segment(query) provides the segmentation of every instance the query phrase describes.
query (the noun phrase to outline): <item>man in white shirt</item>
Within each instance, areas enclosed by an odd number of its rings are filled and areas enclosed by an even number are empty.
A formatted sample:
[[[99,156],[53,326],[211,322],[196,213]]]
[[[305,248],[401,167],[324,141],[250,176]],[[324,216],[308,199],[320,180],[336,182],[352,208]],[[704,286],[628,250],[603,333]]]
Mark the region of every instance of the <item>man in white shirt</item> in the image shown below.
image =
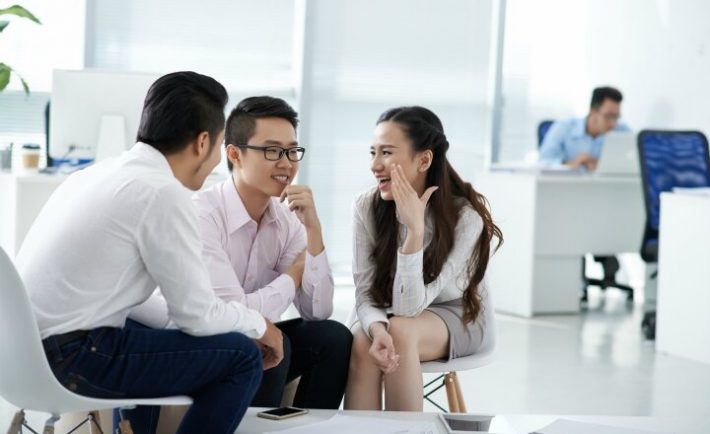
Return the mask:
[[[299,384],[294,400],[295,407],[338,409],[346,386],[352,335],[343,324],[327,319],[332,313],[334,285],[323,242],[322,233],[311,190],[308,186],[292,184],[305,151],[297,141],[296,130],[298,122],[297,113],[282,99],[264,96],[248,98],[240,102],[228,117],[225,138],[226,152],[231,176],[225,182],[195,194],[193,198],[197,206],[203,243],[203,258],[209,270],[214,291],[222,300],[240,302],[258,311],[267,319],[276,322],[293,302],[302,317],[275,324],[284,334],[284,360],[275,368],[264,373],[261,386],[252,402],[253,406],[279,406],[285,383],[300,376]]]
[[[232,434],[236,429],[260,383],[262,368],[276,366],[283,356],[281,332],[257,312],[237,302],[224,302],[212,292],[208,270],[202,260],[198,219],[189,195],[198,189],[220,159],[219,143],[223,142],[224,108],[228,98],[224,87],[211,78],[191,72],[178,72],[161,77],[151,86],[145,99],[136,145],[117,158],[105,161],[70,176],[53,194],[31,228],[17,258],[18,268],[27,288],[52,372],[65,387],[81,395],[106,398],[146,398],[185,394],[195,399],[180,427],[179,434],[204,432]],[[171,319],[179,330],[160,330],[124,327],[129,310],[147,299],[157,285],[161,288]],[[127,413],[139,432],[155,432],[157,412],[140,407]]]

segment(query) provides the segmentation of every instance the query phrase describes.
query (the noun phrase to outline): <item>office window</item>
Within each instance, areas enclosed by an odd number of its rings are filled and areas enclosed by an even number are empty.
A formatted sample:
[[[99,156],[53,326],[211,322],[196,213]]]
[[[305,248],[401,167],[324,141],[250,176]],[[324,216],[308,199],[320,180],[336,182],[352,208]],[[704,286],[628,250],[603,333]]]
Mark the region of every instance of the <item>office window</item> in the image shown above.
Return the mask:
[[[87,66],[110,69],[162,73],[180,70],[192,70],[212,76],[233,93],[274,92],[285,93],[291,90],[292,42],[294,3],[287,0],[212,0],[207,2],[190,0],[103,0],[88,3]]]
[[[501,160],[520,160],[528,151],[536,149],[535,129],[539,120],[583,116],[588,113],[592,88],[601,85],[617,86],[623,92],[622,119],[635,131],[645,128],[710,129],[705,103],[710,97],[710,90],[698,77],[706,76],[710,66],[707,50],[710,38],[706,17],[710,14],[710,4],[702,0],[657,1],[631,0],[621,2],[610,0],[581,0],[573,2],[562,0],[507,0],[502,84],[504,100],[501,135]]]
[[[471,180],[475,171],[482,167],[485,148],[486,99],[488,87],[492,2],[447,0],[442,2],[400,0],[383,2],[371,0],[353,2],[321,0],[308,3],[313,10],[308,49],[312,68],[308,78],[312,94],[306,103],[310,117],[304,120],[308,129],[308,152],[301,168],[302,180],[311,184],[319,211],[330,259],[336,269],[348,273],[352,255],[351,204],[357,194],[375,185],[369,167],[369,148],[376,119],[386,109],[401,105],[424,105],[441,117],[451,146],[448,156],[462,176]]]

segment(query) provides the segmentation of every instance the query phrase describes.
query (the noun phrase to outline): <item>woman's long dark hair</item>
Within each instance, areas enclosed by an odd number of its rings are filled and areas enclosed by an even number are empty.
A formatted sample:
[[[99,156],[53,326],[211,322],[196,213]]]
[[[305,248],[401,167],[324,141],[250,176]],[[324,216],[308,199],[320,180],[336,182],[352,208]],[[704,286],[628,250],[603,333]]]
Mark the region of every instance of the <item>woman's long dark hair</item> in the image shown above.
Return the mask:
[[[475,246],[467,268],[470,279],[463,295],[464,323],[475,321],[482,309],[481,297],[478,289],[484,277],[489,262],[493,237],[498,239],[496,250],[503,242],[502,232],[493,222],[486,198],[474,190],[471,184],[463,181],[450,164],[446,157],[449,144],[444,133],[442,123],[434,113],[422,106],[392,108],[379,117],[377,124],[388,121],[398,124],[412,142],[413,153],[429,150],[433,153],[432,163],[427,172],[425,188],[439,186],[430,199],[427,207],[433,218],[433,238],[424,253],[423,278],[425,284],[432,282],[439,274],[455,243],[455,229],[463,207],[470,204],[483,220],[483,230]],[[372,204],[376,242],[370,258],[376,265],[374,278],[369,294],[375,303],[382,307],[391,307],[398,243],[398,225],[394,201],[386,201],[375,193]]]

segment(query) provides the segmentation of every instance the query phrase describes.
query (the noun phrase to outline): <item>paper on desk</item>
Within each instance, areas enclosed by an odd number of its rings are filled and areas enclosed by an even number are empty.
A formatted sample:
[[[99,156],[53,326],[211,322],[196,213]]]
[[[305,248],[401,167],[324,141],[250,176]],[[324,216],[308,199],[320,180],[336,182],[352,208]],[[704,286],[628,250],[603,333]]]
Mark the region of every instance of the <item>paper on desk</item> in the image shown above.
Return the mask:
[[[325,421],[300,426],[280,431],[275,431],[267,434],[330,434],[334,433],[343,434],[436,434],[437,432],[436,426],[433,422],[397,420],[392,419],[369,417],[363,417],[338,414]]]
[[[693,188],[681,187],[676,187],[672,190],[674,194],[686,195],[701,196],[706,196],[710,197],[710,187],[697,187]]]
[[[582,422],[573,421],[564,419],[559,419],[542,428],[535,431],[530,434],[664,434],[659,432],[618,427]]]
[[[504,163],[495,163],[490,166],[490,170],[496,172],[530,173],[533,174],[584,174],[589,172],[586,169],[582,168],[574,168],[559,164],[552,164],[541,162],[506,162]]]

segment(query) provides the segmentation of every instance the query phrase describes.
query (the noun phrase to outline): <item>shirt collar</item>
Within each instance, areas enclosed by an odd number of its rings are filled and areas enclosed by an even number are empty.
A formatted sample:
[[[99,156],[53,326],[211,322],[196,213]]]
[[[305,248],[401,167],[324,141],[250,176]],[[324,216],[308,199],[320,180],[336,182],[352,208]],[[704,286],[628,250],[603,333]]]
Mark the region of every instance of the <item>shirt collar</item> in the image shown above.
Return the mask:
[[[136,142],[134,146],[128,150],[129,155],[134,155],[149,162],[157,168],[165,171],[174,177],[174,174],[171,167],[166,158],[161,152],[154,147],[144,142]]]
[[[575,122],[571,131],[571,134],[575,137],[583,137],[587,135],[586,129],[587,117],[582,117],[584,118],[577,119]]]
[[[227,229],[230,234],[238,230],[251,221],[253,221],[248,212],[241,197],[238,193],[234,185],[231,175],[222,183],[221,190],[227,221]],[[262,219],[264,224],[271,224],[278,221],[274,203],[273,198],[269,203]]]

